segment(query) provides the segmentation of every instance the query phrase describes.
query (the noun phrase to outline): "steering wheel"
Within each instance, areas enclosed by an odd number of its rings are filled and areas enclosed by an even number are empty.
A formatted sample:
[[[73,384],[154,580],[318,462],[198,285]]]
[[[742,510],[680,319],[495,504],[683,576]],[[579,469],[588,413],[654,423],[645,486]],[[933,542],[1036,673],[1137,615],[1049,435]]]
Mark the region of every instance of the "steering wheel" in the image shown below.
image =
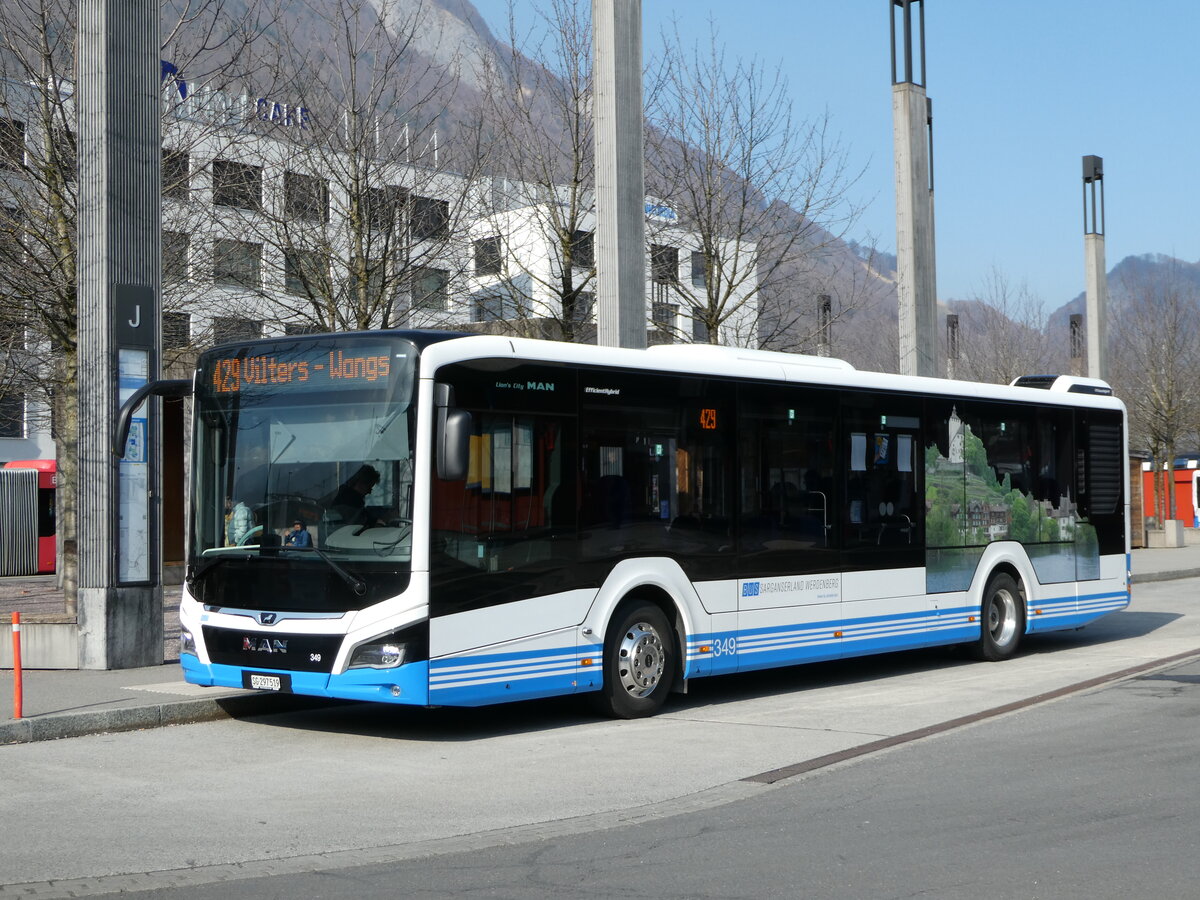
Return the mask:
[[[241,547],[247,545],[252,537],[260,535],[264,529],[262,525],[252,527],[238,542],[237,546]]]

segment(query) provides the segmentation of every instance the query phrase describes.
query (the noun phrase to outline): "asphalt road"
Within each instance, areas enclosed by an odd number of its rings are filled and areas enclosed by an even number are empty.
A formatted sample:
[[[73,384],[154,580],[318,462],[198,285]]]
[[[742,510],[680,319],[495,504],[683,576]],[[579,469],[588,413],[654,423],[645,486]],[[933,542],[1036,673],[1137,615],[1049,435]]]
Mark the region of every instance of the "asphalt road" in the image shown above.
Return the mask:
[[[354,867],[143,894],[187,900],[294,898],[614,898],[982,898],[1195,898],[1200,880],[1195,838],[1200,831],[1200,767],[1194,742],[1200,710],[1200,663],[1194,662],[1047,704],[814,773],[744,800],[645,823],[383,865]]]
[[[1120,896],[1136,873],[1144,896],[1193,896],[1197,777],[1191,754],[1197,712],[1196,665],[1178,661],[1200,655],[1200,579],[1140,586],[1132,608],[1083,631],[1030,639],[1022,656],[1004,664],[978,664],[938,650],[697,682],[655,719],[631,722],[596,721],[570,700],[476,710],[411,710],[364,705],[0,748],[0,898],[76,896],[144,889],[179,897],[424,896],[770,896],[1073,896]],[[1022,709],[1028,699],[1056,690],[1063,698]],[[887,742],[893,749],[854,756]]]

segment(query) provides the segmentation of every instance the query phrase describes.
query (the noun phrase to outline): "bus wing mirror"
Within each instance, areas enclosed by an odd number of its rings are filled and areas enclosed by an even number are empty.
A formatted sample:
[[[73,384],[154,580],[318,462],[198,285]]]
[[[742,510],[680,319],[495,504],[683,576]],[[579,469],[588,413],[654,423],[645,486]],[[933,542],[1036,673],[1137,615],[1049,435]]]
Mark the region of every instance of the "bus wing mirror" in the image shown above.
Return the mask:
[[[450,384],[437,382],[434,387],[434,404],[438,411],[436,440],[437,456],[437,474],[440,479],[449,481],[464,480],[467,476],[469,465],[472,418],[469,412],[454,407],[455,401],[454,389]]]
[[[179,398],[190,396],[193,392],[193,382],[189,379],[184,380],[160,380],[151,382],[136,390],[122,405],[120,409],[114,434],[112,452],[119,457],[124,457],[133,415],[136,410],[148,396],[157,396]]]
[[[470,438],[472,431],[472,415],[465,410],[452,408],[441,408],[438,412],[439,431],[437,449],[437,474],[440,479],[450,481],[464,480],[468,473],[470,454]]]

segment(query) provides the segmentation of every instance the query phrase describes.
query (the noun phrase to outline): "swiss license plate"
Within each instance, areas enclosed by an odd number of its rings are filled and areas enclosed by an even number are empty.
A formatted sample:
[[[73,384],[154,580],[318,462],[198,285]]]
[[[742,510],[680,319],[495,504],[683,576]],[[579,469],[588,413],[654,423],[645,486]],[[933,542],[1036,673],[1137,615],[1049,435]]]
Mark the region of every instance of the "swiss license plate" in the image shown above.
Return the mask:
[[[270,674],[254,672],[243,672],[243,687],[250,689],[277,692],[291,692],[290,674]]]

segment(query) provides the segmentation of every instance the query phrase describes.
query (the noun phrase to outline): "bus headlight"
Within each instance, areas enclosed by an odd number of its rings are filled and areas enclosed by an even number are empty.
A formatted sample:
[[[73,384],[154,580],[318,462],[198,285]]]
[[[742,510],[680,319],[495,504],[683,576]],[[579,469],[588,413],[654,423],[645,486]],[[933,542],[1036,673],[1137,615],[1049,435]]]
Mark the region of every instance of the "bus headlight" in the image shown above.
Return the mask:
[[[389,640],[385,640],[361,645],[354,650],[348,668],[366,668],[387,669],[397,667],[405,663],[410,655],[408,643]]]
[[[196,656],[197,654],[195,639],[192,633],[186,629],[182,629],[180,633],[179,642],[179,651],[181,655],[186,654]]]
[[[351,653],[348,665],[348,669],[361,668],[390,669],[428,658],[428,639],[427,622],[379,636],[355,647]]]

